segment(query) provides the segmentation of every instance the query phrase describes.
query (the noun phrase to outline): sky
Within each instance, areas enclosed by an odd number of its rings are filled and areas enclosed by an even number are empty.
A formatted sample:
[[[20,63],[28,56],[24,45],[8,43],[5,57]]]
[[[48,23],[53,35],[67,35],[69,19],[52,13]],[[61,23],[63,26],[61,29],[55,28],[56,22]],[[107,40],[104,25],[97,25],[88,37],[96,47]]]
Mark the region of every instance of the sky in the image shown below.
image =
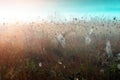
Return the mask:
[[[66,10],[69,9],[69,11],[78,12],[120,12],[120,7],[119,3],[120,5],[120,0],[63,0],[59,1],[61,2],[59,5],[60,8],[65,8]]]
[[[0,0],[0,18],[6,18],[10,20],[14,18],[15,19],[27,19],[27,17],[35,17],[39,16],[44,18],[51,15],[54,15],[54,13],[58,14],[58,16],[62,15],[66,17],[72,16],[71,15],[76,17],[79,16],[94,15],[92,16],[99,15],[105,15],[109,17],[110,16],[118,16],[119,18],[120,14],[119,16],[120,10],[120,0]]]

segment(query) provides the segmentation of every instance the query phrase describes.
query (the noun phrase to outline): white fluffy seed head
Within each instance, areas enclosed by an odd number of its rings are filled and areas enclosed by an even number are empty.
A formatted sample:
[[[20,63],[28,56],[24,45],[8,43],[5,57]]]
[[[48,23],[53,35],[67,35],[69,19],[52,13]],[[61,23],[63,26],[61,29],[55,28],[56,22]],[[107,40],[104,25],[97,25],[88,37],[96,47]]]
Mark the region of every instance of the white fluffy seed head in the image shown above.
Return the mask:
[[[106,42],[106,53],[108,57],[108,58],[113,57],[111,46],[111,44],[109,40]]]
[[[60,61],[58,61],[58,64],[62,64],[62,62]]]
[[[93,33],[93,29],[90,29],[89,35],[91,35]]]
[[[58,43],[58,45],[64,48],[66,43],[65,44],[65,39],[62,34],[57,34],[57,38],[56,36]]]
[[[91,40],[89,36],[85,37],[85,42],[86,44],[90,44],[91,42]]]
[[[40,67],[42,67],[42,63],[40,61],[39,66]]]
[[[91,40],[90,36],[91,36],[93,32],[93,28],[92,30],[91,28],[88,34],[85,38],[85,42],[86,44],[90,44],[92,40]]]

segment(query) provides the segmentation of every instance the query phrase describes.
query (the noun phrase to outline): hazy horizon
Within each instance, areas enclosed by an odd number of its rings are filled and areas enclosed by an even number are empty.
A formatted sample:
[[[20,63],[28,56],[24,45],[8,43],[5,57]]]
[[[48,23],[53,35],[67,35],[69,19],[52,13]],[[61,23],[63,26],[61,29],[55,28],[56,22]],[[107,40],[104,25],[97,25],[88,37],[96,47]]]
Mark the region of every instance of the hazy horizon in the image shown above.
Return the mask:
[[[51,16],[57,15],[57,17],[62,18],[78,17],[88,17],[88,18],[92,16],[92,17],[97,16],[101,17],[106,16],[107,18],[111,18],[111,17],[115,16],[119,18],[120,17],[119,12],[120,14],[120,4],[119,6],[120,1],[118,0],[0,0],[0,19],[1,17],[0,21],[7,19],[7,21],[24,20],[38,19],[36,18],[38,17],[42,17],[40,18],[48,19],[50,15]]]

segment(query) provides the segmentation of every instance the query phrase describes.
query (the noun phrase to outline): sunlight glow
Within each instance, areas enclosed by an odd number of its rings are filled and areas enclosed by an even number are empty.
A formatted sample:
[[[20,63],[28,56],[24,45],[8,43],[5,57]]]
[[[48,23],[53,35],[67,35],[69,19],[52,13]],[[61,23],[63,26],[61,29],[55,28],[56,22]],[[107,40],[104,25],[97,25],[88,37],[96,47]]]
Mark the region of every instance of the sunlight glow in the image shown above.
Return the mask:
[[[9,6],[11,7],[7,6],[9,7],[0,7],[0,21],[3,21],[12,22],[16,20],[28,21],[29,19],[39,15],[39,13],[36,13],[38,12],[34,10],[36,9],[32,8],[32,6],[25,7],[23,6],[15,7],[17,6]],[[41,15],[42,17],[42,14]]]
[[[3,2],[2,3],[3,0],[1,0],[0,3],[0,23],[3,22],[12,23],[10,22],[21,21],[31,21],[31,18],[33,20],[37,18],[35,17],[39,17],[39,16],[43,18],[47,15],[45,15],[45,11],[47,8],[46,9],[47,5],[46,7],[45,5],[46,4],[41,1],[40,3],[36,1],[36,2],[32,0],[31,1],[31,2],[26,0],[26,2],[24,1],[18,2],[14,0],[11,0],[6,1],[6,0]],[[9,1],[10,1],[10,3],[8,2]],[[17,0],[19,1],[21,0]]]

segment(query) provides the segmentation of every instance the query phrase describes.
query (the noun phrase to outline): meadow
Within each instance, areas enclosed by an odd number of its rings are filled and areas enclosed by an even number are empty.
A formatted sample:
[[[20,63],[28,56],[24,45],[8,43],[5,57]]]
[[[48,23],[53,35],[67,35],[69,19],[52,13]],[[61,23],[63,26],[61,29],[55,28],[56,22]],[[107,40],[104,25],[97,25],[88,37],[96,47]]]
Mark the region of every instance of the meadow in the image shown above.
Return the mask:
[[[58,23],[60,22],[50,22],[46,21],[40,22],[33,22],[27,23],[17,22],[13,24],[5,23],[1,23],[0,26],[0,80],[119,80],[120,78],[120,46],[120,21],[115,18],[114,18],[110,20],[104,20],[98,19],[92,20],[86,21],[88,20],[80,20],[76,18],[71,21]],[[113,56],[108,57],[109,55],[109,51]],[[110,47],[106,46],[108,41]]]

